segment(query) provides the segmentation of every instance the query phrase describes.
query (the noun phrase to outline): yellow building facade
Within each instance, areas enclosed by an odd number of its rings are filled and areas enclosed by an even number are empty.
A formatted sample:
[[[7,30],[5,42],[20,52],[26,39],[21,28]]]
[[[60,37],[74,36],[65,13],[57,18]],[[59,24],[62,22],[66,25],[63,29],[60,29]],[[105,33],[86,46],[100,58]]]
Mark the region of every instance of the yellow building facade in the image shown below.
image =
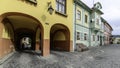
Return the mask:
[[[0,58],[4,57],[6,55],[15,50],[17,51],[22,50],[41,50],[41,54],[44,56],[46,56],[50,54],[50,50],[60,50],[69,51],[73,51],[73,22],[73,0],[35,0],[0,0]],[[31,43],[31,47],[29,48],[25,48],[23,45],[22,47],[21,40],[26,37],[29,37],[31,40],[30,45]],[[53,13],[50,13],[52,9]],[[59,5],[63,5],[64,6],[60,6],[59,8]],[[65,8],[63,9],[61,9],[61,7]]]

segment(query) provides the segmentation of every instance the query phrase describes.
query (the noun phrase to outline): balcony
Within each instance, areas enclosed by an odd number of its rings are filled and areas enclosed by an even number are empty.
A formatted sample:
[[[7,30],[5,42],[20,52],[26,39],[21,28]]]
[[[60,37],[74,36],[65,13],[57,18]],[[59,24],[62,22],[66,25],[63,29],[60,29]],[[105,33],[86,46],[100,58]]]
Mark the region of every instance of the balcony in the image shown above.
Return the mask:
[[[91,21],[91,24],[90,24],[92,31],[96,32],[95,33],[99,32],[101,28],[100,29],[100,24],[95,22],[96,21]]]

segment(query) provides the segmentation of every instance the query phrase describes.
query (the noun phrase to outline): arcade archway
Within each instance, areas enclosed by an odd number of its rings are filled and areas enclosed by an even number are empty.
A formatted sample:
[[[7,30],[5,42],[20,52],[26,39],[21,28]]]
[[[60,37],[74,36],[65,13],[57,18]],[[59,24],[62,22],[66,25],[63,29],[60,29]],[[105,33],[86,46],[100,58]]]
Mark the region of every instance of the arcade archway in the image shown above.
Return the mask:
[[[61,24],[56,24],[52,26],[50,33],[50,49],[53,50],[67,51],[71,50],[70,49],[70,31],[69,30],[65,25]]]
[[[39,48],[43,46],[42,41],[43,43],[42,39],[43,41],[43,27],[39,21],[34,17],[27,14],[15,12],[7,12],[9,13],[5,13],[0,16],[1,18],[1,23],[4,25],[3,30],[3,34],[2,32],[3,36],[1,38],[9,39],[14,46],[15,50],[27,50],[25,49],[30,50],[44,50]],[[27,41],[25,42],[27,46],[28,45],[31,44],[31,47],[28,47],[28,48],[24,46],[23,48],[21,42],[21,41],[23,38]],[[10,45],[12,44],[8,44],[6,45]],[[4,35],[5,33],[5,37]],[[31,38],[31,42],[30,40]],[[5,48],[4,50],[6,50]]]

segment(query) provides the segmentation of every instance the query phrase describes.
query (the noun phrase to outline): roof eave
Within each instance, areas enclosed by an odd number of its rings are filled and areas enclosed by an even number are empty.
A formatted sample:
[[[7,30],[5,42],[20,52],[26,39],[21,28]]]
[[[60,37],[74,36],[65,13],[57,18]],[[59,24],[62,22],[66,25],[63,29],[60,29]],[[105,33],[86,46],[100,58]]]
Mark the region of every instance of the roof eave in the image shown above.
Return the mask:
[[[74,3],[78,4],[80,6],[90,12],[92,11],[91,8],[90,8],[85,4],[81,1],[79,0],[74,0]]]

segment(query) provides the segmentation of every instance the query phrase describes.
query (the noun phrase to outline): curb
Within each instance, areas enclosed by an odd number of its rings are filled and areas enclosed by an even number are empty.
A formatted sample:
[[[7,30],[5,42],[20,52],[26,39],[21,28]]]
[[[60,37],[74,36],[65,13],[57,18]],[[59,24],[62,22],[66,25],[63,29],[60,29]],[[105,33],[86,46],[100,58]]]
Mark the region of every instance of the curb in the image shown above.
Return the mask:
[[[0,65],[1,65],[11,57],[15,54],[15,50],[14,52],[10,53],[4,57],[0,59]]]

